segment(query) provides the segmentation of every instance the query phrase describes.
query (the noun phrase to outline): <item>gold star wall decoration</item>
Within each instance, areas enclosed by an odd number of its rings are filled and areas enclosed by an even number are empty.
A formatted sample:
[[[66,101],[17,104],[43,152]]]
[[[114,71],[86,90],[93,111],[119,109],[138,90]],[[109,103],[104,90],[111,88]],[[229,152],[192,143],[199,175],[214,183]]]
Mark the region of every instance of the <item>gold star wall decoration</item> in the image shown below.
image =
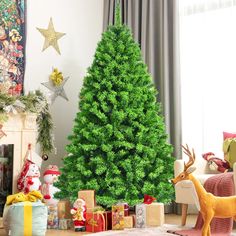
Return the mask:
[[[57,32],[55,31],[53,23],[52,18],[50,18],[50,21],[47,29],[45,29],[37,28],[37,29],[45,38],[45,39],[42,51],[43,51],[49,47],[51,46],[61,55],[58,43],[58,40],[65,35],[65,33]]]

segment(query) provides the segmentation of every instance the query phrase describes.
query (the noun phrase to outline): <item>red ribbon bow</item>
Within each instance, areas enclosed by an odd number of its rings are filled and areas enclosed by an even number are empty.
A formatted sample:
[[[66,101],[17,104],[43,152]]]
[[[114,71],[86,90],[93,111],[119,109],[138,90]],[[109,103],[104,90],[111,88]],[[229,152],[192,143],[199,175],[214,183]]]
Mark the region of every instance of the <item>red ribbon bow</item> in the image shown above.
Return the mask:
[[[144,194],[144,199],[143,203],[146,204],[150,204],[157,199],[153,197],[146,194]]]

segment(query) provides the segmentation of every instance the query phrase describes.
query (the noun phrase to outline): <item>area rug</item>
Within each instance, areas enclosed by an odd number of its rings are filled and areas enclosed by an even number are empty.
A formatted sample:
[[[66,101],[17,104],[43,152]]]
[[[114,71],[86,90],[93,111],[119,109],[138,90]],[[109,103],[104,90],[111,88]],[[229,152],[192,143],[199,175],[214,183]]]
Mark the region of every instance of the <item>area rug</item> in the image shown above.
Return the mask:
[[[174,235],[167,232],[168,229],[179,230],[184,228],[176,225],[165,224],[161,227],[160,227],[140,228],[136,228],[121,230],[111,231],[107,231],[96,233],[96,236],[118,236],[122,235],[135,236],[153,236],[151,235],[159,236],[163,235],[164,236],[172,236]],[[94,236],[94,234],[86,234],[86,236],[91,235],[91,236],[93,235]],[[185,229],[189,229],[189,227],[184,227]]]
[[[125,235],[130,236],[172,236],[174,235],[167,232],[167,231],[171,229],[174,231],[183,229],[187,230],[191,228],[187,227],[182,227],[177,225],[165,224],[161,227],[157,227],[145,228],[141,229],[135,228],[122,230],[110,231],[105,231],[94,234],[86,234],[86,236],[121,236]],[[236,236],[236,234],[235,229],[230,236]],[[199,233],[195,235],[198,236],[202,235]],[[222,235],[217,235],[220,236]]]

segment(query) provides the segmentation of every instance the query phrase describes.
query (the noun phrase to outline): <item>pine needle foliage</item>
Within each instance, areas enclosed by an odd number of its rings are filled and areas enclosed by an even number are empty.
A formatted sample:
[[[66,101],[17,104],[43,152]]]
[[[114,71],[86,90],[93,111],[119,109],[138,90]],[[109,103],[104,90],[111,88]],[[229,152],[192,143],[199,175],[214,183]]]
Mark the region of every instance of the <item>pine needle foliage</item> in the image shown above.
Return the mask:
[[[42,153],[49,154],[54,149],[52,138],[53,123],[48,103],[46,98],[41,91],[37,90],[34,93],[30,91],[27,95],[17,96],[11,96],[4,93],[0,93],[0,124],[4,124],[8,119],[8,113],[12,113],[12,109],[17,113],[35,113],[37,116],[38,134],[37,141],[40,145]],[[10,108],[8,112],[6,108]]]
[[[142,201],[144,194],[148,194],[157,198],[159,202],[169,203],[173,196],[173,188],[168,180],[172,178],[174,158],[172,156],[173,147],[167,142],[167,135],[165,129],[164,118],[161,114],[161,106],[156,100],[157,92],[152,83],[152,79],[142,58],[139,46],[134,40],[128,27],[120,23],[119,5],[116,14],[115,25],[109,26],[107,31],[103,33],[101,41],[98,43],[93,62],[84,79],[84,83],[80,94],[79,109],[74,122],[73,133],[68,137],[70,144],[65,148],[69,154],[63,160],[62,174],[55,186],[59,188],[60,192],[56,193],[56,197],[61,199],[68,198],[73,201],[77,198],[78,190],[91,189],[96,190],[96,200],[99,205],[109,207],[119,201],[126,201],[132,206]]]

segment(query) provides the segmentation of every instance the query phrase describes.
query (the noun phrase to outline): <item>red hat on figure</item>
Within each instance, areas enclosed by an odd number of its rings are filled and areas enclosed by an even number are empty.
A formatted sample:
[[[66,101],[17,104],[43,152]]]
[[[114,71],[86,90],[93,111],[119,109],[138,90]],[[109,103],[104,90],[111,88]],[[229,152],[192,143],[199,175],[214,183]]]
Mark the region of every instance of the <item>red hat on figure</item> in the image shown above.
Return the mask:
[[[49,165],[45,171],[44,174],[44,176],[50,174],[60,175],[61,174],[57,166],[55,165]]]

